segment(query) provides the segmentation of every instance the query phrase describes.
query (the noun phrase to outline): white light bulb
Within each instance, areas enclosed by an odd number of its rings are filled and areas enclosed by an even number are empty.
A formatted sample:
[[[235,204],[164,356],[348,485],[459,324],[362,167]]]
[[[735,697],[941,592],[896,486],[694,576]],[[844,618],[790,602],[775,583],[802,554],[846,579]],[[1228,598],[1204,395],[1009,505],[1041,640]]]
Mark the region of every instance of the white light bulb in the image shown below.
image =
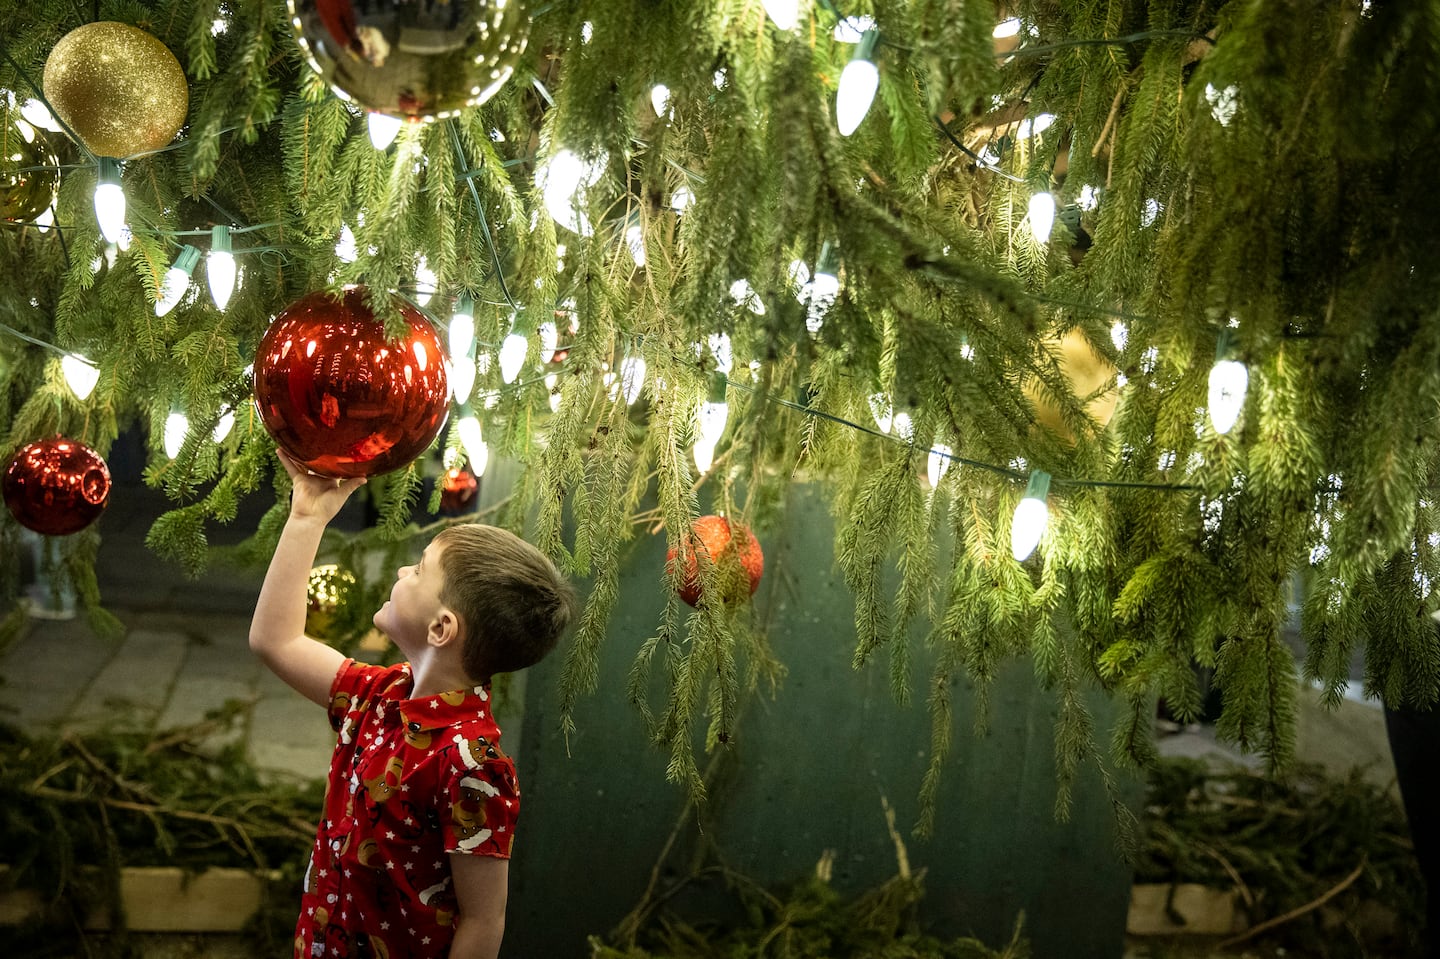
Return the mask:
[[[927,458],[927,476],[931,489],[937,488],[939,484],[946,474],[951,464],[952,449],[948,445],[936,443],[931,449]]]
[[[588,235],[592,232],[587,216],[576,206],[584,187],[593,186],[604,174],[608,161],[604,154],[587,164],[569,149],[562,149],[536,169],[536,185],[541,190],[547,211],[556,223],[582,235]]]
[[[31,223],[42,233],[47,233],[55,222],[54,205],[48,207],[35,218]]]
[[[63,132],[63,129],[48,108],[40,100],[30,99],[21,106],[21,116],[30,123],[52,132]]]
[[[1048,508],[1045,500],[1026,496],[1017,506],[1012,521],[1012,555],[1018,562],[1022,562],[1030,556],[1038,545],[1048,523]]]
[[[894,417],[890,400],[884,393],[877,392],[869,396],[868,404],[877,425],[881,432],[888,434],[891,430]]]
[[[865,15],[851,15],[838,21],[832,33],[833,39],[839,42],[853,44],[860,42],[865,32],[875,28],[875,22],[872,17]]]
[[[435,292],[438,284],[438,278],[434,271],[429,267],[425,256],[420,256],[415,277],[415,303],[419,306],[424,307],[429,303]]]
[[[189,430],[189,420],[183,412],[173,411],[167,417],[164,429],[163,442],[163,447],[168,458],[174,459],[182,447]]]
[[[767,14],[776,27],[783,31],[793,30],[798,25],[799,9],[798,0],[764,0],[763,4]]]
[[[708,344],[716,365],[716,371],[720,373],[729,374],[733,367],[733,351],[730,337],[723,332],[708,335]]]
[[[1232,360],[1218,360],[1212,369],[1209,378],[1209,411],[1212,424],[1217,433],[1225,434],[1234,426],[1243,407],[1248,385],[1248,370],[1244,363]]]
[[[701,403],[697,416],[698,439],[712,444],[717,444],[723,434],[728,418],[728,403],[724,401],[713,402],[705,401]]]
[[[650,94],[652,106],[657,116],[665,116],[669,108],[670,94],[669,88],[663,84],[656,84],[652,89]]]
[[[1048,242],[1053,226],[1056,209],[1053,195],[1047,192],[1040,192],[1031,196],[1028,207],[1027,216],[1032,233],[1036,241],[1043,244]]]
[[[728,404],[724,402],[712,402],[706,401],[701,404],[697,419],[697,434],[693,448],[693,454],[697,469],[702,474],[708,472],[713,464],[714,454],[725,427],[728,416]]]
[[[684,213],[695,202],[693,192],[687,187],[681,186],[672,193],[671,200],[671,208],[678,214]]]
[[[335,251],[337,258],[346,263],[353,263],[358,257],[358,249],[356,237],[348,225],[343,225],[336,243]]]
[[[878,70],[874,63],[866,59],[855,58],[851,60],[843,70],[839,83],[836,102],[837,127],[842,136],[850,136],[869,112],[878,88]]]
[[[642,228],[637,223],[627,228],[625,236],[628,249],[637,267],[643,268],[646,263],[646,248]]]
[[[553,361],[558,344],[558,330],[554,321],[545,321],[539,325],[537,332],[540,343],[540,360],[542,364],[547,364]]]
[[[1123,352],[1128,342],[1128,329],[1126,325],[1123,321],[1117,320],[1111,325],[1110,335],[1116,350]]]
[[[95,188],[94,203],[97,220],[103,238],[110,243],[119,243],[125,226],[126,202],[120,183],[102,182]]]
[[[374,111],[370,111],[367,116],[368,133],[373,146],[377,150],[386,150],[396,138],[404,121],[400,118]]]
[[[178,266],[171,266],[163,279],[160,296],[155,305],[154,312],[157,317],[163,317],[173,310],[183,297],[189,287],[191,277],[190,273]]]
[[[1027,117],[1021,120],[1017,127],[1017,138],[1023,140],[1036,136],[1048,129],[1055,122],[1056,118],[1053,114],[1042,113],[1032,118]]]
[[[747,280],[742,278],[733,282],[728,293],[737,305],[758,316],[765,315],[766,309],[764,304]]]
[[[557,412],[563,397],[558,387],[558,375],[553,373],[545,376],[544,382],[548,391],[548,401],[552,412]]]
[[[234,412],[227,408],[220,416],[212,433],[212,439],[217,444],[223,441],[229,434],[233,428],[235,423],[235,416]]]
[[[449,351],[451,358],[457,360],[467,358],[474,344],[474,323],[473,314],[462,312],[457,307],[457,312],[453,314],[449,325],[448,336]]]
[[[646,361],[641,357],[626,357],[620,365],[619,385],[627,405],[633,404],[639,397],[643,387],[646,373]]]
[[[98,368],[77,354],[70,353],[61,358],[61,366],[66,383],[79,400],[84,401],[90,396],[98,382],[99,376]]]
[[[222,310],[226,308],[235,288],[237,272],[236,262],[232,253],[228,251],[218,251],[213,249],[207,253],[207,279],[212,298],[217,308]]]
[[[469,415],[462,418],[458,424],[458,432],[472,472],[477,478],[482,476],[488,463],[488,447],[483,440],[481,424],[477,417]]]
[[[452,360],[452,367],[449,380],[453,393],[455,403],[463,405],[470,397],[476,377],[476,364],[466,356]]]
[[[1019,34],[1021,27],[1020,19],[1012,17],[1002,21],[992,30],[992,37],[996,39],[1004,39],[1016,36]]]
[[[508,384],[513,382],[518,376],[528,352],[528,342],[526,337],[513,331],[503,341],[499,355],[499,363],[503,382]]]
[[[896,435],[907,441],[913,439],[913,422],[909,414],[903,411],[895,413],[892,425],[892,429]]]
[[[716,444],[709,443],[697,438],[692,449],[694,461],[698,472],[702,474],[709,472],[713,464]]]

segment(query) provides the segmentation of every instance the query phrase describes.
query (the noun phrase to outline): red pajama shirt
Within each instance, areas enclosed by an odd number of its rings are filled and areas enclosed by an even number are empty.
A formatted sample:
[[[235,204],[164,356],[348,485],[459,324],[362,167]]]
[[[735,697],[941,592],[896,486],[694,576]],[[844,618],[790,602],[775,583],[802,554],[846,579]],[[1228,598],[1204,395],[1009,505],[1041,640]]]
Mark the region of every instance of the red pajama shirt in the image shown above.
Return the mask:
[[[329,771],[323,815],[309,867],[295,941],[294,959],[333,959],[337,957],[404,959],[446,956],[453,938],[457,906],[447,857],[453,853],[509,858],[520,798],[513,763],[499,748],[500,732],[491,715],[488,688],[483,686],[414,699],[407,698],[414,684],[408,663],[384,668],[346,660],[331,689],[330,718],[339,735]]]

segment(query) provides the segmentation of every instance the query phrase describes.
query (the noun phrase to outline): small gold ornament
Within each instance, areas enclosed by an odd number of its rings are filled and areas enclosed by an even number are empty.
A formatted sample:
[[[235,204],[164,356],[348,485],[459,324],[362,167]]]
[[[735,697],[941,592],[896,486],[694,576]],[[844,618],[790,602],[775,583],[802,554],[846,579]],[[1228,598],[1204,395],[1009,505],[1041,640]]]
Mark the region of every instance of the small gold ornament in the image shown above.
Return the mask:
[[[1119,393],[1116,387],[1101,391],[1107,382],[1112,381],[1117,371],[1109,360],[1097,353],[1080,330],[1075,327],[1048,344],[1056,354],[1060,372],[1069,383],[1074,396],[1084,402],[1084,408],[1101,431],[1107,426],[1118,402]],[[1024,393],[1034,406],[1038,423],[1069,442],[1073,442],[1075,438],[1064,422],[1058,405],[1036,379],[1028,378],[1024,385]]]
[[[0,217],[7,221],[22,223],[32,222],[54,203],[59,180],[58,158],[44,134],[13,113],[0,129]]]
[[[162,148],[171,142],[184,123],[188,112],[188,88],[184,71],[171,51],[158,39],[135,27],[118,22],[103,21],[84,25],[68,33],[52,49],[43,72],[43,90],[55,112],[95,155],[121,158]]]
[[[353,574],[335,564],[324,564],[313,568],[310,573],[307,586],[306,634],[321,639],[335,639],[345,608],[356,588],[356,580]]]

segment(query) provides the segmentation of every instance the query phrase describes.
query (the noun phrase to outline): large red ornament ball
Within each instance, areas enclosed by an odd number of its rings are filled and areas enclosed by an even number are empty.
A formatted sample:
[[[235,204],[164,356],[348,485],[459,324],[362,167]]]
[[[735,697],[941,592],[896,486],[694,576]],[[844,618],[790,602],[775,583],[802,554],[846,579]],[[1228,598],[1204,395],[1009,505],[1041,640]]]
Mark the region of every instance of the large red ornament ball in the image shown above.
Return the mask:
[[[747,527],[716,514],[697,518],[691,527],[699,546],[719,568],[717,572],[723,584],[723,598],[726,603],[733,603],[754,594],[763,575],[764,559],[759,542]],[[688,552],[683,573],[684,580],[678,594],[688,605],[697,606],[702,590],[699,575],[699,564],[696,551]],[[667,567],[675,562],[678,550],[672,546],[667,553]],[[748,578],[748,592],[744,589]],[[738,570],[734,565],[738,559]]]
[[[108,505],[111,477],[105,461],[92,449],[76,441],[58,436],[31,443],[21,448],[11,460],[3,476],[3,498],[8,509],[20,524],[38,533],[55,536],[74,534],[94,522]]]
[[[316,474],[333,477],[371,476],[403,468],[423,453],[443,428],[448,411],[448,387],[442,345],[434,328],[418,310],[396,297],[396,304],[408,325],[408,334],[397,340],[387,340],[383,326],[366,303],[364,287],[350,287],[338,299],[324,292],[311,293],[281,311],[262,338],[254,366],[254,387],[257,410],[267,430],[286,454]]]

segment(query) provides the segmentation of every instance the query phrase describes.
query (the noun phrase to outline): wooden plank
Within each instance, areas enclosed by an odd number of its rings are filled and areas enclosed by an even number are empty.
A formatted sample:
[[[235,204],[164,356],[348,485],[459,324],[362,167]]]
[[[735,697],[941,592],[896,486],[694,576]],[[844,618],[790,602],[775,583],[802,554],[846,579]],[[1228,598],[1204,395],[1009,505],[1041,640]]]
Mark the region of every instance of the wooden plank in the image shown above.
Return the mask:
[[[1174,886],[1174,897],[1170,898],[1171,884],[1143,884],[1132,887],[1130,907],[1127,920],[1127,933],[1134,936],[1191,935],[1227,935],[1245,929],[1243,915],[1236,905],[1237,894],[1232,890],[1221,890],[1197,884],[1182,883]]]

